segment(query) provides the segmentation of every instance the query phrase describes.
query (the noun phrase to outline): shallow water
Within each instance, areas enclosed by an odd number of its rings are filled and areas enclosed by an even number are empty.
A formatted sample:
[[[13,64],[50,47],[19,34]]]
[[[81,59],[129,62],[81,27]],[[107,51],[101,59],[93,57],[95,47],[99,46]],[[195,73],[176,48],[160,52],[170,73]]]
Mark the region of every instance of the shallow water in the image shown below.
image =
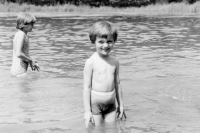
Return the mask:
[[[39,18],[32,33],[29,34],[30,38],[30,55],[38,61],[41,69],[41,72],[32,72],[29,68],[28,77],[20,79],[11,77],[9,72],[12,58],[12,41],[13,37],[16,32],[15,25],[15,18],[2,18],[0,21],[0,90],[0,133],[87,133],[114,133],[118,132],[127,133],[200,133],[200,73],[199,64],[200,58],[199,54],[200,46],[200,19],[188,17],[182,18],[158,17],[116,16],[109,17],[73,17],[51,18]],[[112,22],[118,27],[119,33],[119,38],[111,54],[120,61],[120,75],[124,98],[125,108],[128,119],[122,122],[112,123],[95,129],[92,124],[88,130],[84,129],[82,93],[82,73],[85,60],[96,50],[90,42],[88,38],[88,32],[90,25],[99,20],[107,20]]]

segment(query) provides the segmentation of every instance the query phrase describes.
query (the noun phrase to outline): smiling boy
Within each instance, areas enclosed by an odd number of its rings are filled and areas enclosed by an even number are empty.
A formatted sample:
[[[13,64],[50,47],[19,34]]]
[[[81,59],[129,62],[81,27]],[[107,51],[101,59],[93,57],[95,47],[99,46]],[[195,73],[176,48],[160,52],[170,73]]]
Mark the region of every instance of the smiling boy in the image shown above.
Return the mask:
[[[115,27],[109,22],[105,21],[101,21],[94,24],[91,29],[89,35],[91,42],[95,45],[96,51],[90,58],[86,60],[84,71],[84,84],[83,97],[85,113],[84,116],[87,128],[89,121],[94,122],[96,126],[101,124],[105,121],[106,122],[112,122],[116,120],[116,110],[118,110],[119,114],[117,118],[122,119],[123,115],[125,118],[123,99],[122,94],[122,90],[120,86],[119,73],[119,61],[116,59],[109,56],[110,52],[113,48],[115,43],[117,40],[118,33]],[[117,100],[118,109],[116,109],[116,100]]]

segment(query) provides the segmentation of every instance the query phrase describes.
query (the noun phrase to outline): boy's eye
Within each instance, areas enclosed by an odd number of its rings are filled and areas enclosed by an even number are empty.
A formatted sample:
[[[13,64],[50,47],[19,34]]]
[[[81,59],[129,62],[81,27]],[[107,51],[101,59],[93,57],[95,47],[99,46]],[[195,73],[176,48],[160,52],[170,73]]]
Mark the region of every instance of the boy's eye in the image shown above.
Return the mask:
[[[103,41],[99,41],[100,44],[103,44],[105,42]]]
[[[113,43],[113,41],[107,41],[107,43]]]

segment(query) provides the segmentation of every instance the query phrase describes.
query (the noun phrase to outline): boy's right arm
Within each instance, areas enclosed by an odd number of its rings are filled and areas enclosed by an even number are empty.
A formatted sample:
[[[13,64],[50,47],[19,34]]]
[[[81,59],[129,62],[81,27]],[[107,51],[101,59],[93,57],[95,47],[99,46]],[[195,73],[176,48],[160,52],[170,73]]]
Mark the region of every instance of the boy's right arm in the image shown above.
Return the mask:
[[[86,129],[87,127],[89,122],[92,118],[91,107],[90,103],[91,99],[91,95],[92,83],[91,85],[92,79],[92,60],[90,59],[88,59],[85,64],[84,71],[84,83],[83,98],[84,108],[85,112],[84,117],[86,121]]]

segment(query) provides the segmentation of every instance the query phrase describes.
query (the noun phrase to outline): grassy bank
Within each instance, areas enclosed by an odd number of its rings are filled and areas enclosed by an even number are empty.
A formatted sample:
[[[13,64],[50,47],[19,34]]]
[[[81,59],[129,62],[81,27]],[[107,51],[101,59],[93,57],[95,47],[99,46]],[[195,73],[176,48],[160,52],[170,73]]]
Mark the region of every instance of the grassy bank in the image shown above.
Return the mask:
[[[119,14],[148,15],[191,15],[195,16],[200,15],[200,2],[197,2],[191,5],[183,3],[177,3],[158,5],[151,5],[144,7],[137,8],[137,7],[122,8],[102,7],[96,8],[92,8],[88,6],[81,6],[67,5],[47,6],[38,6],[25,4],[19,5],[14,3],[0,4],[0,14],[4,14],[6,13],[15,15],[20,12],[31,12],[36,14],[39,16],[43,15],[41,14],[57,15],[67,14],[70,15],[75,14],[84,15],[101,14],[105,14],[110,15],[115,14]]]

